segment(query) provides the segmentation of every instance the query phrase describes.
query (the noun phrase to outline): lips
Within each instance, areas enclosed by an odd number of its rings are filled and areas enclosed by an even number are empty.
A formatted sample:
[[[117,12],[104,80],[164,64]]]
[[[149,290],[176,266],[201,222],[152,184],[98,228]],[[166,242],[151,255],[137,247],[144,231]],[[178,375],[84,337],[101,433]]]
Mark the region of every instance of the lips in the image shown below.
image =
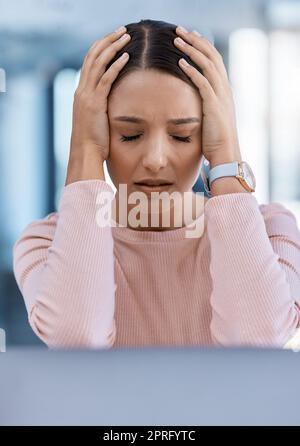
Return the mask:
[[[148,186],[158,186],[174,184],[172,182],[166,179],[162,178],[150,178],[145,177],[140,180],[135,182],[135,184],[140,184]]]
[[[168,182],[160,183],[154,183],[146,182],[148,183],[144,182],[146,183],[140,182],[142,183],[136,183],[134,184],[141,185],[150,187],[154,187],[163,186],[170,185],[173,183],[166,183]]]
[[[135,183],[136,186],[146,192],[157,191],[162,191],[167,189],[171,187],[172,185],[172,183],[159,184],[154,185],[145,183]]]

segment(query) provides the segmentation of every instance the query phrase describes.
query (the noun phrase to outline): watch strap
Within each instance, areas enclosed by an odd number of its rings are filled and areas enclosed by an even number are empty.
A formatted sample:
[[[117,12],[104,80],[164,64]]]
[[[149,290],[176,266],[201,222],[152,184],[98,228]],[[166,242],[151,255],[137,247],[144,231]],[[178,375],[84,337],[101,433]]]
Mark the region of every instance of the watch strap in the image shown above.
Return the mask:
[[[234,162],[230,163],[226,163],[218,165],[209,170],[208,177],[209,187],[211,187],[212,182],[216,179],[221,177],[234,176],[239,175],[239,169],[238,162]]]

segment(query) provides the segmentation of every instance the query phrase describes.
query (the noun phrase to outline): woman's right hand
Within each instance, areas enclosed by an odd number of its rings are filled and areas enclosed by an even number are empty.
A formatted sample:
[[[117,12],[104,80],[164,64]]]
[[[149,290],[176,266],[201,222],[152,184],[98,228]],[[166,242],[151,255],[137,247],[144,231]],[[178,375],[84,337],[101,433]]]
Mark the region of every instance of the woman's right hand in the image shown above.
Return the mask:
[[[108,106],[107,100],[112,84],[117,77],[120,71],[129,59],[128,52],[126,57],[120,56],[106,71],[106,66],[130,39],[130,35],[125,33],[127,28],[123,27],[120,31],[116,31],[107,35],[102,39],[95,42],[91,47],[86,55],[82,66],[79,83],[74,95],[73,108],[72,131],[69,163],[66,184],[74,181],[74,175],[70,172],[76,165],[76,172],[75,177],[79,175],[81,179],[87,179],[88,174],[87,159],[95,163],[95,158],[103,162],[108,158],[110,141],[109,140],[109,127],[107,111]],[[85,163],[85,172],[80,172],[80,162]],[[95,177],[95,166],[91,166],[91,177]]]

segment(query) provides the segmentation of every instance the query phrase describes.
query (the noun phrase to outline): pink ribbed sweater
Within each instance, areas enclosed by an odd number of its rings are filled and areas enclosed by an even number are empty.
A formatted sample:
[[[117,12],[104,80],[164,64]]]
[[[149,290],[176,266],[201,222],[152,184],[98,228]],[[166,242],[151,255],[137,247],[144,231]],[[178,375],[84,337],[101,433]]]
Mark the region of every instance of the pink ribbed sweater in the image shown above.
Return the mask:
[[[200,238],[185,238],[186,227],[168,231],[139,231],[124,227],[101,227],[96,224],[95,214],[99,208],[96,204],[96,194],[113,189],[104,180],[80,180],[63,187],[58,211],[32,222],[24,229],[13,248],[13,267],[16,280],[24,298],[30,325],[39,338],[51,348],[101,348],[155,346],[212,346],[270,346],[281,347],[294,335],[300,319],[300,235],[294,215],[279,203],[259,205],[254,195],[247,193],[233,193],[212,197],[206,202],[204,214],[204,232]]]

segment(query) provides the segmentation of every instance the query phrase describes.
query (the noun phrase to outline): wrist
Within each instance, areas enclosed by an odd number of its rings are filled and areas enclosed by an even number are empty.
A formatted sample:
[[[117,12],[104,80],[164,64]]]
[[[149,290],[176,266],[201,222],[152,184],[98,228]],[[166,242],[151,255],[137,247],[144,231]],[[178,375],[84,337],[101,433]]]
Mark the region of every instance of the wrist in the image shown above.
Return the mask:
[[[211,187],[211,197],[219,195],[222,195],[232,193],[249,193],[242,185],[237,178],[233,177],[220,177],[222,178],[218,178],[212,182]]]
[[[90,146],[88,148],[87,146],[79,148],[75,146],[71,146],[66,179],[65,185],[72,183],[76,181],[94,179],[99,179],[105,181],[105,178],[103,164],[104,161],[98,149]]]
[[[210,193],[211,197],[219,195],[227,194],[232,193],[252,193],[234,176],[221,176],[213,180],[210,186]],[[235,151],[235,154],[228,152],[223,151],[223,153],[210,159],[210,170],[219,165],[234,163],[239,162],[243,162],[239,151]]]
[[[232,153],[223,152],[223,153],[213,156],[210,157],[210,159],[208,159],[210,165],[210,169],[211,169],[216,166],[222,164],[230,163],[240,161],[242,161],[241,155]]]
[[[104,158],[99,147],[99,146],[89,143],[83,143],[73,142],[71,139],[70,150],[70,158],[80,160],[84,158],[94,157],[94,159],[97,159],[103,163],[105,159]]]

